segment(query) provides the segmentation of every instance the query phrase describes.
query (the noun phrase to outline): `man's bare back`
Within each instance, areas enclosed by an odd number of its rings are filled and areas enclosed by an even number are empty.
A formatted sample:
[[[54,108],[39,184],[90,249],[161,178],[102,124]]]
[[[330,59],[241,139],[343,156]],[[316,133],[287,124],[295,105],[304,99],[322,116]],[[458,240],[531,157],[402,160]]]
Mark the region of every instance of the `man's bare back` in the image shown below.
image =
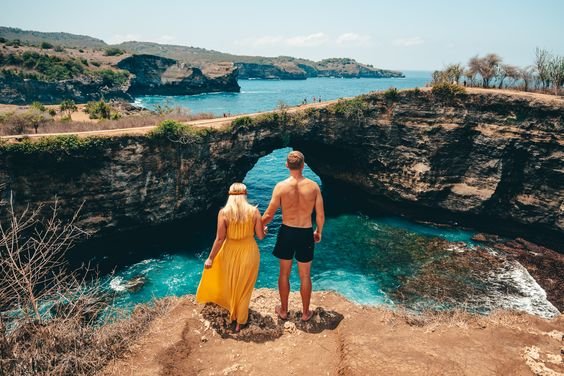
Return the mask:
[[[320,197],[320,187],[313,181],[304,177],[298,178],[291,177],[277,184],[274,191],[274,196],[280,200],[280,205],[282,209],[282,220],[283,224],[293,227],[308,228],[312,227],[312,214],[315,207],[316,200]]]

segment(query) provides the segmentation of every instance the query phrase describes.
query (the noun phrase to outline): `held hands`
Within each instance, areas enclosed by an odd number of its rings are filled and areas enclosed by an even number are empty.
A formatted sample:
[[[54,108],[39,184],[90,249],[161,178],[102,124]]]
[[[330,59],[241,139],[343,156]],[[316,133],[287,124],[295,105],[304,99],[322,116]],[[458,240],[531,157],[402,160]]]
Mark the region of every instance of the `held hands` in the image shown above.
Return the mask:
[[[264,230],[263,228],[265,235],[268,234],[268,226],[264,226]]]
[[[314,240],[317,244],[318,243],[321,241],[322,237],[321,231],[320,233],[317,229],[316,229],[313,235],[314,235]]]
[[[208,269],[212,267],[213,261],[213,260],[208,257],[205,262],[204,265],[205,269]]]

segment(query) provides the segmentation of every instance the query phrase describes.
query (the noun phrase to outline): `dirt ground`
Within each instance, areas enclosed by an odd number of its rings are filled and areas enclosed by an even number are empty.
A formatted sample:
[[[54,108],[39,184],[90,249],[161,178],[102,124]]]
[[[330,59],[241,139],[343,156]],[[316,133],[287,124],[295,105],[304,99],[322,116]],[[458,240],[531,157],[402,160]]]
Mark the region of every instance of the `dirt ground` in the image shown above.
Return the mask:
[[[488,316],[473,316],[463,313],[441,314],[414,316],[399,310],[366,307],[354,304],[333,292],[316,292],[313,296],[313,307],[316,313],[310,323],[304,324],[299,321],[300,300],[298,292],[291,295],[291,319],[285,322],[277,319],[273,312],[277,301],[277,291],[259,288],[253,295],[249,325],[238,334],[233,333],[224,311],[214,306],[197,305],[191,296],[179,298],[166,314],[154,321],[144,337],[132,346],[131,351],[126,357],[112,363],[103,371],[103,375],[389,375],[564,375],[563,350],[564,320],[561,316],[549,321],[525,314],[506,312],[498,312]]]

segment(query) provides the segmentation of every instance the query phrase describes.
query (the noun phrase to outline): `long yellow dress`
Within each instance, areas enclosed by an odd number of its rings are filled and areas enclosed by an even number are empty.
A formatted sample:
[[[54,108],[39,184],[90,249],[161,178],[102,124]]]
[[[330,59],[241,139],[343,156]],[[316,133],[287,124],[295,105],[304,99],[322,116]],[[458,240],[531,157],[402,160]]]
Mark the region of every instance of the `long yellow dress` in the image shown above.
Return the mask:
[[[257,243],[254,237],[254,219],[252,215],[247,221],[239,223],[228,223],[227,228],[226,238],[215,258],[211,268],[204,269],[195,299],[200,303],[213,302],[228,310],[232,321],[236,319],[239,324],[246,324],[248,319],[248,313],[251,296],[257,279],[260,259],[260,255]]]

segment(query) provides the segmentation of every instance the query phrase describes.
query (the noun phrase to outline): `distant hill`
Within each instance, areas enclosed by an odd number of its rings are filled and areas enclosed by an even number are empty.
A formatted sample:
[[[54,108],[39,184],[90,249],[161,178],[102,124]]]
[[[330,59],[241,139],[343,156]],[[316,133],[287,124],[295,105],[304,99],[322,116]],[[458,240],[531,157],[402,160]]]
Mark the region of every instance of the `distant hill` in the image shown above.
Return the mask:
[[[9,40],[19,40],[34,45],[38,45],[42,42],[46,42],[65,47],[88,48],[103,48],[108,46],[103,40],[94,38],[89,36],[79,35],[61,32],[43,32],[23,30],[16,28],[0,26],[0,37]]]
[[[237,55],[196,47],[132,41],[114,45],[108,45],[102,40],[86,36],[64,33],[58,33],[30,31],[7,27],[0,27],[0,37],[9,40],[18,39],[22,42],[35,45],[45,42],[66,47],[107,49],[114,46],[131,54],[154,55],[173,59],[201,69],[206,74],[216,75],[218,71],[224,71],[223,63],[233,63],[238,69],[238,78],[243,79],[251,78],[272,79],[305,79],[311,77],[344,77],[348,78],[369,77],[377,78],[386,77],[403,77],[401,72],[376,68],[371,65],[361,63],[349,58],[334,58],[326,59],[316,62],[311,60],[286,56],[272,57]]]

